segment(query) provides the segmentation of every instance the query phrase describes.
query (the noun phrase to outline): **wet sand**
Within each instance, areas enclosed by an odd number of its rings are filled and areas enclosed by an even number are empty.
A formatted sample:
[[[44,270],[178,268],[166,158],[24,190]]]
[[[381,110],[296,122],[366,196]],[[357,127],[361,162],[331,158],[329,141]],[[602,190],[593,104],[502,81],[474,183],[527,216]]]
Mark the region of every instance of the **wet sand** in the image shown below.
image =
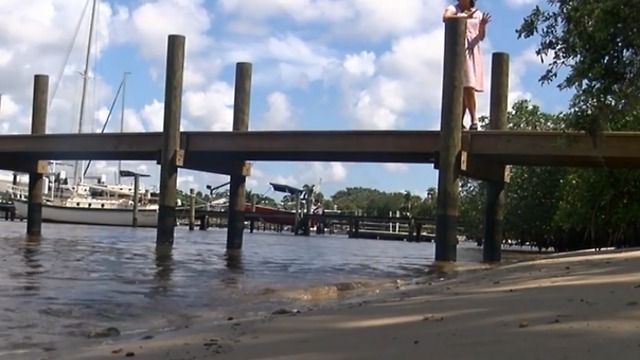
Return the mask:
[[[142,334],[135,340],[114,339],[86,348],[61,346],[48,354],[48,359],[112,359],[135,355],[134,359],[226,359],[231,360],[306,359],[310,360],[357,359],[519,359],[640,359],[640,250],[588,252],[557,256],[490,269],[470,272],[455,279],[411,289],[399,289],[367,302],[334,309],[320,310],[299,314],[274,315],[264,319],[242,321],[230,320],[218,326],[201,321],[187,329],[148,336]]]

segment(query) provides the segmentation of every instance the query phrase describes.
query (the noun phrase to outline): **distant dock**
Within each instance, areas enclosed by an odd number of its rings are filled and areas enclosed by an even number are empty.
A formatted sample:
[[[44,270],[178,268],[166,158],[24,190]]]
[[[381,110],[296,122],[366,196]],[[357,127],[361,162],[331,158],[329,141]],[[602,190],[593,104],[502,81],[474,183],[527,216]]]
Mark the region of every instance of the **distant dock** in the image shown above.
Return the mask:
[[[346,233],[349,238],[418,242],[432,242],[435,238],[435,220],[430,218],[382,216],[373,216],[339,213],[314,213],[302,215],[302,222],[309,221],[315,224],[316,234],[324,234],[328,229],[330,233]],[[227,212],[223,211],[196,209],[194,213],[194,219],[202,231],[211,226],[226,227]],[[263,223],[263,231],[268,224],[272,230],[283,232],[284,227],[278,229],[277,224],[263,221],[266,214],[246,211],[244,219],[251,223],[256,221]],[[268,218],[272,221],[277,221],[285,224],[289,223],[293,224],[296,215],[292,213],[281,213],[277,214],[269,214]],[[250,233],[256,228],[260,229],[260,225],[250,225]],[[184,223],[189,222],[186,216],[179,222]]]
[[[5,221],[14,221],[16,217],[16,213],[14,205],[10,202],[4,201],[0,201],[0,213],[3,213]]]
[[[348,234],[349,238],[366,239],[396,241],[419,242],[433,242],[435,238],[435,233],[422,233],[418,235],[415,235],[408,232],[401,232],[378,230],[360,230],[357,232],[351,232]]]

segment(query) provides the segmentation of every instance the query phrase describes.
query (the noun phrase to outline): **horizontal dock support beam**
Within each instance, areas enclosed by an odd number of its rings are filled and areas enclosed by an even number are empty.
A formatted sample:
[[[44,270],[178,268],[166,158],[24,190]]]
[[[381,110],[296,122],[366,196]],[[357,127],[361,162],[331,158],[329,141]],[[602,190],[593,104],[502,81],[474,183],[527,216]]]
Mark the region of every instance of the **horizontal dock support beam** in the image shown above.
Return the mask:
[[[0,161],[0,169],[24,173],[31,173],[46,174],[48,171],[48,161],[42,160],[35,160],[31,158],[25,157],[3,157]]]
[[[607,132],[600,136],[595,147],[591,136],[584,133],[570,132],[514,131],[488,130],[471,135],[466,149],[469,154],[496,162],[512,165],[543,166],[594,167],[605,165],[609,167],[628,168],[635,168],[640,166],[640,156],[636,153],[640,145],[640,132]]]
[[[201,164],[206,160],[224,162],[228,160],[261,161],[313,161],[433,163],[438,151],[439,131],[249,131],[245,132],[182,132],[180,142],[184,150],[186,165],[191,161]],[[640,133],[624,132],[604,133],[594,149],[592,137],[583,133],[487,130],[463,133],[462,150],[479,161],[500,163],[507,165],[590,167],[602,166],[622,168],[640,167],[640,157],[634,149],[640,148]],[[161,147],[162,133],[107,133],[94,134],[0,135],[0,167],[8,170],[17,169],[14,159],[87,160],[121,160],[156,161]]]

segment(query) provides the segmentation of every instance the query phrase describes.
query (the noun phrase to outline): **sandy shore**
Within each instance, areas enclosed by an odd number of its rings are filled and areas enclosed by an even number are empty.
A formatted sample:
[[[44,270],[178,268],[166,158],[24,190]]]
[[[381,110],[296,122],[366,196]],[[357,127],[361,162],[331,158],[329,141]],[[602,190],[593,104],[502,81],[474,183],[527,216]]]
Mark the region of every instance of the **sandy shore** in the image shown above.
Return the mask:
[[[274,316],[264,320],[239,322],[232,320],[220,326],[195,325],[188,329],[158,335],[148,340],[118,341],[85,349],[67,348],[48,353],[49,359],[116,359],[133,352],[136,359],[194,360],[215,358],[233,360],[303,359],[307,360],[364,359],[528,359],[640,359],[640,250],[619,252],[592,252],[553,257],[470,273],[453,280],[409,290],[398,290],[386,298],[344,308]]]

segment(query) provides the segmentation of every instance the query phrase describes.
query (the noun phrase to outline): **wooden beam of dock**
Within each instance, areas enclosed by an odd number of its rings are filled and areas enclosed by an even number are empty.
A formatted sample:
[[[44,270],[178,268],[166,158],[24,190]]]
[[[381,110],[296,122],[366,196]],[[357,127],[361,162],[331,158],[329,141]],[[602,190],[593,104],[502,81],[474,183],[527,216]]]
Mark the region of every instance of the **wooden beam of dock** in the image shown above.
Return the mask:
[[[0,156],[4,159],[11,157],[24,158],[35,158],[53,160],[138,160],[157,161],[162,144],[162,132],[145,133],[63,134],[29,135],[0,135]]]
[[[202,163],[205,159],[211,162],[233,160],[262,161],[316,161],[432,163],[437,153],[440,136],[438,131],[251,131],[247,132],[182,132],[180,144],[185,153],[186,162]],[[640,167],[640,157],[635,150],[640,147],[640,132],[610,132],[602,134],[596,148],[590,135],[582,133],[489,130],[473,132],[467,131],[463,134],[462,149],[475,158],[488,162],[512,165],[594,167],[604,166],[626,168]],[[0,135],[0,167],[6,168],[4,164],[13,163],[12,158],[23,158],[57,160],[125,160],[156,161],[161,147],[162,133],[149,133],[63,134],[31,135]]]
[[[540,166],[590,167],[633,168],[640,168],[640,156],[637,151],[640,147],[640,132],[606,132],[597,138],[595,147],[592,137],[588,134],[575,132],[507,131],[496,131],[488,130],[474,134],[467,139],[468,143],[463,147],[476,158],[483,158],[487,161],[511,165]]]
[[[431,161],[437,149],[439,138],[439,131],[299,131],[253,132],[182,132],[180,144],[185,151],[185,158],[194,157],[205,157],[210,160],[223,159],[277,161],[299,161],[394,162],[427,163]],[[104,134],[59,134],[37,135],[0,135],[0,157],[20,156],[56,160],[156,160],[161,147],[162,133],[108,133]]]
[[[356,162],[389,162],[430,163],[438,150],[439,131],[267,131],[261,132],[253,131],[242,133],[235,133],[230,136],[224,135],[213,142],[210,133],[188,133],[188,151],[196,153],[217,152],[234,158],[258,161],[333,161]]]

